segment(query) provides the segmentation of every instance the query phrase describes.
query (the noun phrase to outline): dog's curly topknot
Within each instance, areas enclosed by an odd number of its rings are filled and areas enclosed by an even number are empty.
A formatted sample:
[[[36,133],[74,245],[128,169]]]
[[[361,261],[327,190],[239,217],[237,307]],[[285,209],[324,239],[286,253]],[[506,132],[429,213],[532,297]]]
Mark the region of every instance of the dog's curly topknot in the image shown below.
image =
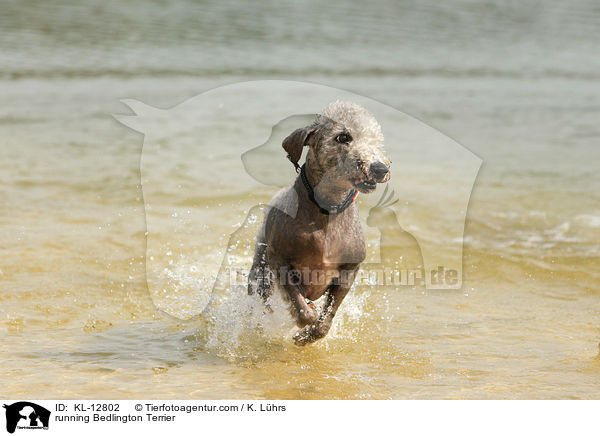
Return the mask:
[[[364,138],[382,144],[384,139],[380,124],[377,121],[374,116],[363,107],[356,103],[337,100],[327,105],[317,117],[315,124],[326,124],[328,120],[343,124],[353,131],[358,133]]]

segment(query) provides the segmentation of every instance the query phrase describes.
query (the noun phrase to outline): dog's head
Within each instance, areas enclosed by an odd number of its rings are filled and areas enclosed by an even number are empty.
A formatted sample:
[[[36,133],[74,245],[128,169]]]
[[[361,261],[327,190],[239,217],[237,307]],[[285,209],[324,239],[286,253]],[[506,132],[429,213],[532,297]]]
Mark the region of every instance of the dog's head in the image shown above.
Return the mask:
[[[283,146],[293,164],[297,167],[304,146],[310,146],[308,160],[314,161],[314,166],[323,177],[341,187],[349,189],[355,188],[364,193],[372,192],[376,188],[376,184],[387,182],[390,176],[390,162],[383,149],[383,136],[380,125],[366,109],[355,103],[336,101],[327,106],[311,125],[296,130],[283,141]]]

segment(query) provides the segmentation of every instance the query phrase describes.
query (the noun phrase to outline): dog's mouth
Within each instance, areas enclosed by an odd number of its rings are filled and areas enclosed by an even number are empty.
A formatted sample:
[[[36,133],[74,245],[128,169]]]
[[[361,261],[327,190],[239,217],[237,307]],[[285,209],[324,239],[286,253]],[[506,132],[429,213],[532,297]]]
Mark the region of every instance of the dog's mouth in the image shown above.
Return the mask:
[[[376,181],[362,179],[352,178],[351,181],[352,185],[361,192],[364,193],[368,193],[373,192],[376,188]]]

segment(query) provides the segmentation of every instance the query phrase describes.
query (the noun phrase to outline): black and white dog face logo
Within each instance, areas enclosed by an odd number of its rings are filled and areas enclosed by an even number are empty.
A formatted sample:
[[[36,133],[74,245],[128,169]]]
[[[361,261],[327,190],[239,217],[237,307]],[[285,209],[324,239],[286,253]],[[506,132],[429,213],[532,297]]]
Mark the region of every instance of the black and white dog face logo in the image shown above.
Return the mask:
[[[33,407],[29,406],[24,406],[19,413],[20,419],[16,426],[31,426],[38,427],[38,417]]]
[[[13,433],[18,428],[22,428],[26,429],[33,428],[42,428],[47,429],[49,425],[50,411],[34,403],[28,402],[19,402],[9,405],[2,405],[6,410],[6,428],[9,433]]]

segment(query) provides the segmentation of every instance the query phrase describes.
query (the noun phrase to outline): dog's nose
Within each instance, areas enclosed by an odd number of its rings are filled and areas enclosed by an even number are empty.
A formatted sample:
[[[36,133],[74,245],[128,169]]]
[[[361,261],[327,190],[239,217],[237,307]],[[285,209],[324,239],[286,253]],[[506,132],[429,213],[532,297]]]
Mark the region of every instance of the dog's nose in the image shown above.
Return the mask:
[[[369,170],[373,178],[378,182],[384,180],[384,179],[388,173],[389,169],[385,164],[379,161],[372,163]]]

